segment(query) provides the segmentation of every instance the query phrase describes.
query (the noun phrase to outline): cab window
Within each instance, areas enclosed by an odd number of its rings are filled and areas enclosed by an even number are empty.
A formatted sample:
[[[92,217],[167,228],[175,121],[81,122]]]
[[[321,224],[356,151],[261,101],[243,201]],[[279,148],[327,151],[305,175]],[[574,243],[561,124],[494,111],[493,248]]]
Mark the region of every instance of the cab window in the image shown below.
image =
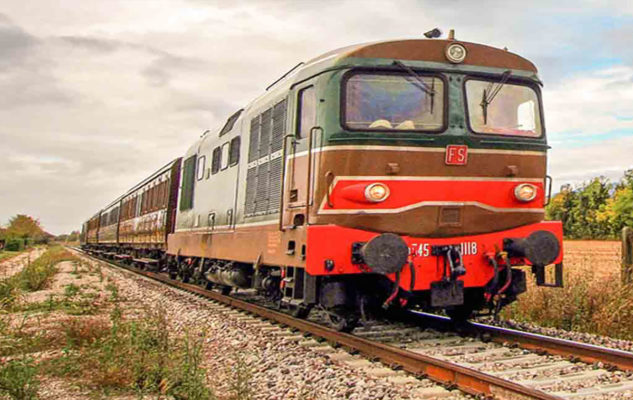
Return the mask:
[[[444,124],[444,81],[436,76],[415,75],[396,73],[356,73],[344,81],[344,125],[351,130],[378,131],[438,131],[442,129]]]

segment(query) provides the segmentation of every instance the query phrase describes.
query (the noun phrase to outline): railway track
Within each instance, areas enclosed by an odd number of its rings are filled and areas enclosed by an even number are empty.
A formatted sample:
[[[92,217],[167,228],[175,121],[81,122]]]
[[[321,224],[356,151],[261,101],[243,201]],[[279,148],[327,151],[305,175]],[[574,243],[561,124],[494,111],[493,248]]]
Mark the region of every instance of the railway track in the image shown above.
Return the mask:
[[[425,377],[446,386],[453,387],[471,395],[501,399],[633,399],[633,354],[612,349],[480,324],[468,324],[458,335],[448,319],[423,313],[411,313],[406,321],[389,321],[370,323],[356,329],[353,334],[337,332],[323,325],[323,319],[319,312],[313,312],[308,320],[297,319],[285,313],[273,310],[235,296],[227,296],[192,284],[171,280],[167,275],[134,268],[113,261],[95,258],[78,249],[87,257],[117,266],[183,290],[301,331],[363,355],[393,368],[402,369],[418,377]]]

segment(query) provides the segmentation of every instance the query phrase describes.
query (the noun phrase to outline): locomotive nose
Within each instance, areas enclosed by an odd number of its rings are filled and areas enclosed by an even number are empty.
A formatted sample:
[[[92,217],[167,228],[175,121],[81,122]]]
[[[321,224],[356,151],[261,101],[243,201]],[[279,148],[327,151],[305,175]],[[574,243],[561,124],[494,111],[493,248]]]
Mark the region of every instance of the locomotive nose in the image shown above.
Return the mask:
[[[375,237],[361,247],[360,252],[364,263],[374,272],[384,274],[389,274],[397,272],[402,269],[407,260],[409,251],[408,247],[404,240],[398,235],[391,233],[385,233]]]
[[[504,249],[510,256],[523,257],[527,258],[533,265],[544,266],[552,263],[557,258],[560,251],[560,243],[554,234],[548,231],[540,230],[532,233],[526,238],[520,238],[504,239]]]

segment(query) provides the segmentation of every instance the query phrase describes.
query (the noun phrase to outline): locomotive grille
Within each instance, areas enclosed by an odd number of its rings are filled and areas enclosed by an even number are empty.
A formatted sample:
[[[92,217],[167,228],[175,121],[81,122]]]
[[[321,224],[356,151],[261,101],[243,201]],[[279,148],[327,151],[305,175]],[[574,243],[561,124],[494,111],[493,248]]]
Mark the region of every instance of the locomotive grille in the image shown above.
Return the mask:
[[[257,167],[251,168],[247,170],[246,188],[245,215],[251,215],[255,213],[255,199],[256,187],[257,171]]]
[[[286,101],[285,99],[251,120],[251,125],[247,176],[246,183],[245,216],[252,216],[278,212],[280,207],[282,181],[283,177],[282,170],[283,163],[282,150],[286,127]]]
[[[268,207],[268,212],[271,213],[279,211],[280,205],[281,196],[282,176],[282,158],[281,156],[269,162],[270,168],[269,173],[270,191],[270,195]]]
[[[250,134],[249,149],[249,155],[248,159],[249,163],[254,161],[258,159],[259,132],[260,130],[260,115],[251,120]]]
[[[255,214],[261,214],[266,212],[268,207],[268,194],[269,190],[268,173],[268,162],[260,164],[257,168],[257,188],[255,198]]]
[[[282,145],[283,138],[285,134],[286,110],[286,100],[281,102],[274,106],[273,113],[272,135],[271,148],[271,153],[274,153],[282,149],[283,143]]]
[[[272,109],[267,109],[261,116],[261,129],[259,143],[259,158],[265,157],[270,154],[270,143],[272,131]]]

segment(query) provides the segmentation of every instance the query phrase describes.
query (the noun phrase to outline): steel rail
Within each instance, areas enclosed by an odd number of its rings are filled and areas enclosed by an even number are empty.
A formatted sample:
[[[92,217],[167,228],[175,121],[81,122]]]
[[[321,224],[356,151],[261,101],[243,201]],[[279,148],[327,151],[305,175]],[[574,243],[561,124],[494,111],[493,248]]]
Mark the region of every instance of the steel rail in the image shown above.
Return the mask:
[[[507,400],[531,399],[548,400],[560,400],[562,398],[465,367],[417,353],[369,340],[350,334],[339,332],[313,322],[295,318],[289,315],[248,302],[205,289],[196,285],[173,280],[162,274],[141,270],[107,260],[91,256],[80,250],[84,255],[98,261],[122,268],[130,272],[141,275],[168,285],[257,315],[261,317],[302,331],[361,353],[368,357],[379,360],[384,364],[393,367],[400,367],[404,370],[419,377],[425,377],[441,384],[454,386],[466,393],[477,396],[488,396],[496,399]]]
[[[502,344],[514,344],[524,349],[543,352],[554,355],[572,358],[589,364],[599,362],[626,371],[633,371],[633,353],[615,349],[548,336],[474,322],[468,322],[463,328],[474,333],[488,333],[492,341]],[[448,317],[414,311],[411,312],[422,325],[431,324],[442,330],[454,330],[455,326]]]

